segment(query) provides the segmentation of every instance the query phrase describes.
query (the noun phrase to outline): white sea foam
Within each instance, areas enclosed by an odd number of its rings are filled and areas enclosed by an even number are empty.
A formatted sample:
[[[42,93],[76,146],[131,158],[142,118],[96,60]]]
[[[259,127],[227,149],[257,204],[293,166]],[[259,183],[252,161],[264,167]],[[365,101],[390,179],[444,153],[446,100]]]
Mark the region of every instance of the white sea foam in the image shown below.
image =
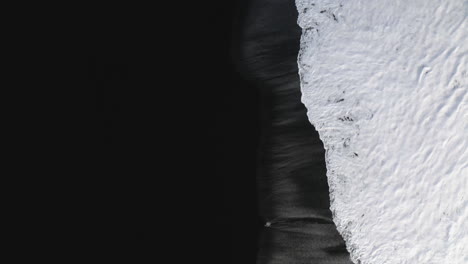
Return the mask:
[[[331,207],[338,230],[343,235],[354,262],[365,264],[468,264],[468,111],[467,81],[468,29],[467,24],[468,0],[375,0],[371,1],[355,0],[296,0],[299,16],[298,22],[303,30],[298,63],[301,80],[302,100],[308,110],[308,117],[319,133],[326,150],[327,174],[330,187]]]

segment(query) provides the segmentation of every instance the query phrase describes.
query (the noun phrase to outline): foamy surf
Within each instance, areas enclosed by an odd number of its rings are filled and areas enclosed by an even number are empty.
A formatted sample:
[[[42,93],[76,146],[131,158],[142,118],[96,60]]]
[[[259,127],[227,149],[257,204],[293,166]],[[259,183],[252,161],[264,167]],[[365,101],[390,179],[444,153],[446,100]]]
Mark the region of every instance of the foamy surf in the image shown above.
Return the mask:
[[[467,58],[468,50],[467,1],[441,1],[437,0],[393,1],[388,0],[372,1],[326,1],[296,0],[299,16],[298,23],[303,29],[298,61],[303,103],[307,106],[309,119],[318,131],[326,149],[327,173],[330,189],[331,207],[338,230],[344,238],[353,262],[365,264],[394,264],[411,263],[468,264],[468,159]]]

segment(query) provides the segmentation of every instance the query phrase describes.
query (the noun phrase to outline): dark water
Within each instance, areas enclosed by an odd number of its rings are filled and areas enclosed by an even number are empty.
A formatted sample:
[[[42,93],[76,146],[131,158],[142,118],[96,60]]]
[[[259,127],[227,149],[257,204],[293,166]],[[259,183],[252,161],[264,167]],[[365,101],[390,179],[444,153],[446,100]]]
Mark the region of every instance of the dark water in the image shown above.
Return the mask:
[[[296,22],[297,13],[294,1],[270,0],[251,0],[242,9],[238,30],[233,42],[233,58],[242,75],[260,91],[261,113],[261,132],[258,161],[258,185],[259,213],[267,223],[261,230],[259,242],[258,263],[351,263],[343,241],[331,219],[330,205],[323,146],[316,131],[308,121],[305,107],[300,101],[300,91],[297,61],[301,31]]]
[[[307,120],[305,107],[301,104],[296,62],[301,31],[296,23],[297,14],[293,0],[232,0],[199,7],[200,2],[193,2],[200,10],[185,8],[191,21],[155,21],[162,17],[158,13],[176,8],[160,9],[137,7],[131,11],[126,4],[117,12],[98,12],[88,29],[92,34],[86,39],[90,44],[88,81],[95,91],[95,127],[92,132],[94,149],[84,157],[92,156],[99,169],[88,170],[86,184],[93,187],[92,191],[83,191],[79,197],[88,197],[93,213],[89,218],[100,239],[90,238],[89,243],[97,243],[96,249],[101,252],[103,245],[111,245],[105,255],[121,259],[122,254],[130,256],[130,262],[149,263],[135,260],[137,255],[157,260],[163,251],[161,245],[176,246],[170,262],[183,263],[179,258],[209,263],[350,263],[342,240],[331,221],[323,146],[316,132]],[[167,25],[174,22],[176,27],[167,29]],[[165,231],[170,234],[162,238]]]

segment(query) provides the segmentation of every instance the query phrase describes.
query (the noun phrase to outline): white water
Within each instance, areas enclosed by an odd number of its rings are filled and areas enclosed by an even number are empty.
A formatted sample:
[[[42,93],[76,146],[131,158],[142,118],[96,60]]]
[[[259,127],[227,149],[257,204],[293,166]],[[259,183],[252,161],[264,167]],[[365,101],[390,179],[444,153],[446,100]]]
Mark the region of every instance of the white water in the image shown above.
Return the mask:
[[[298,23],[303,29],[300,54],[298,59],[303,103],[307,106],[309,119],[318,131],[326,149],[327,174],[330,187],[331,207],[338,230],[343,235],[354,262],[365,264],[468,264],[468,111],[467,80],[468,30],[467,24],[468,0],[374,0],[370,1],[348,0],[296,0],[299,16]]]

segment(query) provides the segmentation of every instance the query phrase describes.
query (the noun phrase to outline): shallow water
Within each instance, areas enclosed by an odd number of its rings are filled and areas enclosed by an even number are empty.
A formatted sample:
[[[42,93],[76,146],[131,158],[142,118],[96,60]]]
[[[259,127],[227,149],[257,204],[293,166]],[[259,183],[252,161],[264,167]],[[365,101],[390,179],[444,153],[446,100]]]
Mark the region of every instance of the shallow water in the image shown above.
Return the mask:
[[[297,61],[301,32],[297,22],[297,13],[294,1],[266,0],[253,0],[247,8],[248,14],[243,22],[243,29],[240,35],[240,50],[233,55],[245,77],[252,81],[261,92],[262,106],[262,130],[259,160],[259,207],[262,217],[271,224],[263,228],[260,242],[258,263],[351,263],[342,238],[338,233],[331,217],[325,162],[325,151],[317,133],[307,119],[306,109],[300,100],[301,96]]]

